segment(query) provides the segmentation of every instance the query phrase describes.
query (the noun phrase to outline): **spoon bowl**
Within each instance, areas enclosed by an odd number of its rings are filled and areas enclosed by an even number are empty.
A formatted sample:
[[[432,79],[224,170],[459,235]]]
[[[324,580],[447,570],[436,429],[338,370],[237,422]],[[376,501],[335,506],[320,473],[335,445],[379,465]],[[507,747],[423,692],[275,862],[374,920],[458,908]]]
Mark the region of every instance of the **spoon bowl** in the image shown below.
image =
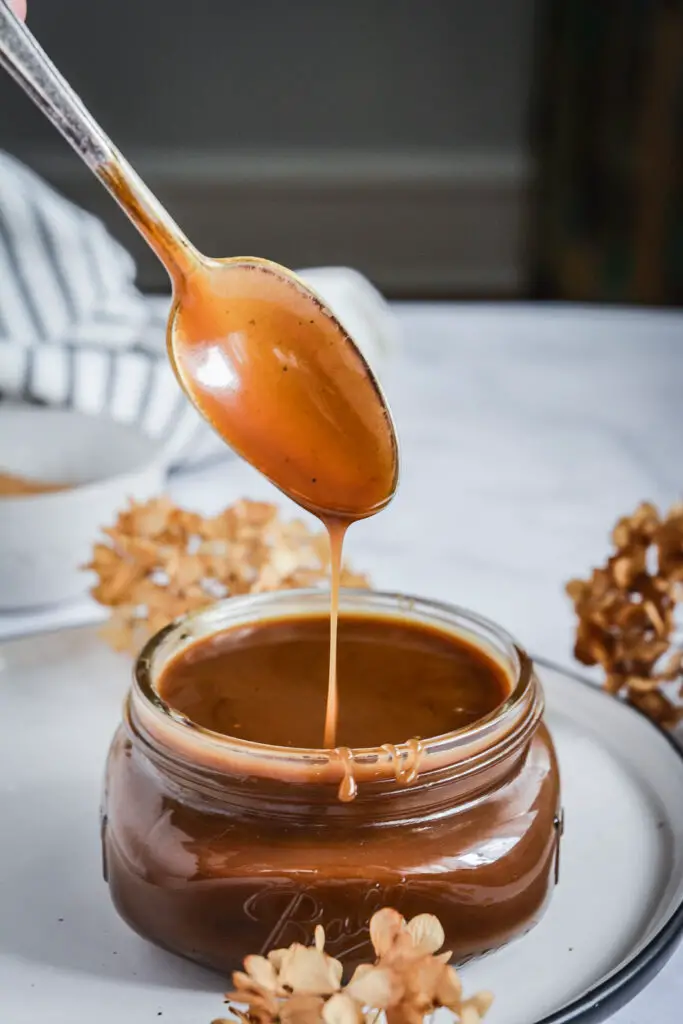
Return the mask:
[[[398,473],[397,443],[391,416],[379,386],[360,351],[322,300],[294,273],[268,260],[243,257],[221,260],[201,259],[196,273],[187,276],[176,291],[168,328],[168,350],[177,376],[188,397],[223,439],[292,499],[321,517],[355,520],[374,514],[390,501],[396,489]]]

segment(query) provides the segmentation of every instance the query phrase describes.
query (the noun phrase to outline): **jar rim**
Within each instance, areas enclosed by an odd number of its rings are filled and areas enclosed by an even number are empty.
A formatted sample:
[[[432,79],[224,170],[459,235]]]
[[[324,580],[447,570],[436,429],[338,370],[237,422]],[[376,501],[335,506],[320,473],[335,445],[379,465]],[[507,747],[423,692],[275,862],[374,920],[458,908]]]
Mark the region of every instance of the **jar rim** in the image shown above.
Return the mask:
[[[133,694],[156,719],[211,747],[215,752],[244,759],[293,766],[298,763],[313,768],[333,763],[338,768],[338,755],[335,749],[278,746],[223,734],[199,725],[164,701],[154,686],[160,672],[156,665],[157,660],[176,656],[182,649],[219,632],[257,620],[312,616],[329,610],[329,591],[312,587],[227,598],[171,622],[148,641],[136,659],[133,675]],[[489,713],[459,729],[421,739],[422,756],[429,760],[481,745],[508,723],[512,724],[529,704],[529,694],[535,680],[531,658],[508,632],[487,617],[450,603],[394,592],[345,588],[340,591],[339,615],[348,613],[425,622],[445,632],[467,637],[474,645],[499,661],[511,678],[511,689],[506,699]],[[353,748],[351,754],[355,765],[370,764],[393,758],[409,757],[413,748],[408,740],[393,745],[395,753],[389,753],[380,746]]]

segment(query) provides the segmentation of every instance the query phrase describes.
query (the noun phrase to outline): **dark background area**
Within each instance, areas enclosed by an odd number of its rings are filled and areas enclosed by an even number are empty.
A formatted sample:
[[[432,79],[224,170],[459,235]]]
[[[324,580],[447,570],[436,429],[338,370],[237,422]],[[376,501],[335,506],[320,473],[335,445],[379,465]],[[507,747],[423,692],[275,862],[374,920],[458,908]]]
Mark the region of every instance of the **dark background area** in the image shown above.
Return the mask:
[[[259,254],[296,266],[345,263],[358,267],[394,296],[531,296],[666,304],[683,302],[681,220],[683,73],[683,4],[637,0],[328,0],[198,0],[190,4],[174,0],[31,0],[30,25],[53,59],[198,246],[211,255]],[[136,254],[143,288],[164,288],[165,273],[102,189],[8,77],[0,78],[0,146],[21,157],[71,197],[103,217],[112,231]]]

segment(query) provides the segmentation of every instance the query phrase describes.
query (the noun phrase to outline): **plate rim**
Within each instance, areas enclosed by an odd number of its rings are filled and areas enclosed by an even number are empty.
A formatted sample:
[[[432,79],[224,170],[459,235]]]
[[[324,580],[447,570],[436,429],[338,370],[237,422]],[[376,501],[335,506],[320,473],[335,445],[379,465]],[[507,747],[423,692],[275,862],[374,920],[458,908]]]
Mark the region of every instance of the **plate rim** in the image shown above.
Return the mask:
[[[644,948],[609,977],[596,983],[585,993],[564,1006],[537,1020],[532,1024],[595,1024],[606,1019],[636,996],[659,972],[673,953],[683,937],[683,897],[669,918],[649,941]],[[592,692],[612,702],[615,698],[579,672],[567,668],[548,658],[532,655],[533,664],[546,668],[590,688]],[[647,716],[640,709],[621,701],[626,711],[640,716],[666,743],[678,759],[683,761],[683,750],[670,733]]]

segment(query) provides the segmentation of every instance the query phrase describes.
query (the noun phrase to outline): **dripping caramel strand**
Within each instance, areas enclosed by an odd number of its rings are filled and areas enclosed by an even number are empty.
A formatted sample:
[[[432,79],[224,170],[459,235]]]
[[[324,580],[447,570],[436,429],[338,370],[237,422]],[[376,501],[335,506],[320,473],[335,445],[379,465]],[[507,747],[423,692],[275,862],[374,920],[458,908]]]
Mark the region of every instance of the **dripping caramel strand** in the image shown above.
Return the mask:
[[[338,789],[338,799],[345,803],[353,801],[357,795],[358,789],[353,769],[353,752],[347,747],[339,747],[335,751],[343,767],[344,774]]]
[[[396,781],[402,785],[411,785],[416,779],[419,773],[420,764],[425,750],[423,741],[418,738],[411,738],[407,743],[408,750],[403,764],[396,745],[391,743],[382,744],[381,749],[387,753],[390,760],[393,764]]]

